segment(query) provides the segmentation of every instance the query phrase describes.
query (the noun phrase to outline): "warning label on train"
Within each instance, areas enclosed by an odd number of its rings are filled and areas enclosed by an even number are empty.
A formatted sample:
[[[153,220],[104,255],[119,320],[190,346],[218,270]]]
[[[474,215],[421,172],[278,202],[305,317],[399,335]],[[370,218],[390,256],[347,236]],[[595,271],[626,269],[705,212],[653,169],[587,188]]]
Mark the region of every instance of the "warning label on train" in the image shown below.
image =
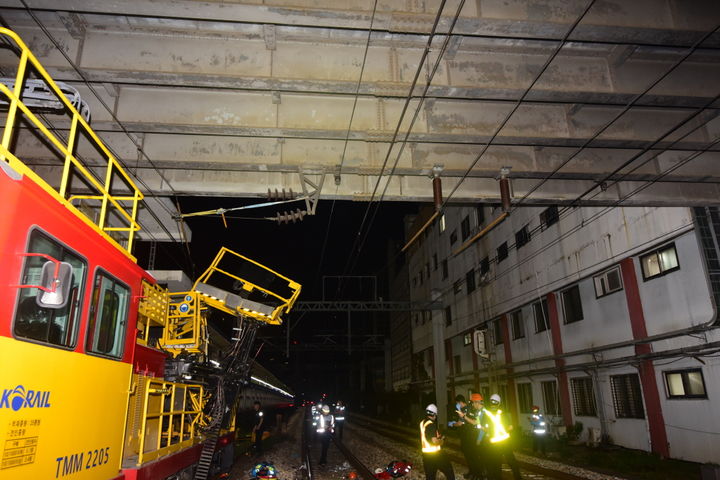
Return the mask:
[[[34,463],[36,456],[37,446],[39,437],[28,437],[24,438],[6,440],[3,451],[0,469],[5,469]]]

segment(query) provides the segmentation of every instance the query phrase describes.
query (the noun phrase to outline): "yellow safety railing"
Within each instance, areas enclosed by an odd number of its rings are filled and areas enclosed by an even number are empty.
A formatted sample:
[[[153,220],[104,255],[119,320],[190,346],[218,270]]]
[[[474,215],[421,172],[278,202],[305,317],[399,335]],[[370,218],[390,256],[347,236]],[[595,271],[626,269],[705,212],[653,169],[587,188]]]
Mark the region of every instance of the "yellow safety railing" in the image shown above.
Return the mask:
[[[248,316],[265,323],[274,324],[282,324],[281,314],[289,312],[300,294],[301,285],[263,265],[226,248],[222,247],[209,267],[198,279],[193,286],[193,290],[201,294],[203,302],[213,307],[230,314]],[[286,289],[288,294],[281,294],[271,290],[269,286],[262,286],[227,270],[222,264],[228,262],[245,263],[257,267],[269,277],[265,284],[269,285],[277,281]],[[271,301],[254,301],[244,297],[243,293],[248,294],[259,291],[262,297]],[[237,286],[238,294],[232,293],[222,286],[229,283]]]
[[[207,320],[204,314],[205,309],[200,300],[198,292],[187,292],[175,293],[169,293],[169,303],[166,323],[160,343],[160,347],[176,356],[183,352],[207,354],[207,343],[208,339],[207,326]]]
[[[0,161],[5,161],[16,171],[30,178],[88,224],[92,226],[107,240],[135,261],[131,254],[135,233],[141,229],[137,221],[138,203],[143,199],[143,195],[116,159],[61,90],[18,35],[7,28],[0,28],[0,35],[12,39],[19,49],[19,58],[13,91],[0,82],[0,93],[6,97],[8,104],[7,116],[0,144]],[[15,156],[12,145],[17,129],[16,125],[20,112],[27,122],[39,130],[38,135],[49,144],[55,147],[64,158],[63,172],[59,188],[53,187]],[[70,128],[66,140],[55,135],[22,100],[23,87],[31,72],[35,72],[64,106],[70,119]],[[75,152],[80,134],[84,134],[93,147],[101,153],[106,164],[100,167],[106,169],[100,180],[77,158]],[[72,195],[67,191],[72,174],[81,176],[91,189],[90,194]],[[99,206],[99,215],[92,220],[73,203],[82,200],[95,201]],[[127,194],[115,195],[110,193],[116,178],[127,188]],[[121,245],[110,233],[115,232],[125,236],[126,245]],[[120,225],[110,225],[110,218],[119,220]]]
[[[137,457],[137,465],[139,465],[176,452],[200,442],[203,438],[200,431],[203,420],[204,399],[202,386],[168,382],[155,378],[139,377],[139,382],[144,382],[144,386],[137,388],[144,396]]]
[[[144,280],[142,282],[142,296],[138,304],[138,316],[137,327],[139,331],[137,338],[138,343],[148,346],[149,335],[151,326],[165,327],[167,321],[167,317],[169,298],[168,290],[158,285],[154,285]]]

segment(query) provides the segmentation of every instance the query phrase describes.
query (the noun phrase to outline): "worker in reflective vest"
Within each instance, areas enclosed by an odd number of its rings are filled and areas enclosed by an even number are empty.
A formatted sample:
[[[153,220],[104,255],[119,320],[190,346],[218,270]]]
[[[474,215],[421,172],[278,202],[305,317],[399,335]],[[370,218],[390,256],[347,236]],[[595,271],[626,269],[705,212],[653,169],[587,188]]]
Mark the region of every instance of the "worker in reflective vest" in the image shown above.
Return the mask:
[[[470,427],[468,433],[469,438],[471,445],[471,457],[467,458],[469,470],[469,480],[478,480],[485,477],[485,468],[483,456],[485,449],[482,440],[485,433],[483,429],[483,414],[484,406],[482,394],[477,393],[472,393],[470,399],[472,404],[467,408],[462,420]]]
[[[515,480],[522,479],[517,461],[514,456],[509,432],[513,428],[507,425],[502,411],[499,407],[501,402],[501,397],[497,394],[493,394],[490,398],[489,406],[483,410],[483,429],[485,433],[482,441],[485,443],[487,472],[489,480],[502,480],[501,468],[504,456],[505,462],[510,466]]]
[[[454,472],[450,462],[442,450],[443,437],[438,430],[437,419],[437,405],[431,404],[426,407],[426,417],[420,423],[421,445],[424,469],[427,480],[435,480],[437,471],[440,470],[445,476],[447,480],[455,480]]]
[[[337,434],[338,439],[342,441],[344,427],[345,417],[345,406],[342,400],[338,400],[335,406],[335,422],[338,435]]]
[[[330,414],[330,409],[329,405],[323,405],[320,416],[319,416],[316,428],[316,434],[320,437],[321,445],[321,456],[319,461],[319,465],[325,465],[327,460],[327,453],[331,437],[334,432],[335,423],[334,416]]]
[[[546,444],[547,424],[543,415],[539,411],[539,406],[532,406],[532,413],[530,417],[528,417],[531,426],[533,438],[533,452],[539,452],[545,455],[546,453]]]

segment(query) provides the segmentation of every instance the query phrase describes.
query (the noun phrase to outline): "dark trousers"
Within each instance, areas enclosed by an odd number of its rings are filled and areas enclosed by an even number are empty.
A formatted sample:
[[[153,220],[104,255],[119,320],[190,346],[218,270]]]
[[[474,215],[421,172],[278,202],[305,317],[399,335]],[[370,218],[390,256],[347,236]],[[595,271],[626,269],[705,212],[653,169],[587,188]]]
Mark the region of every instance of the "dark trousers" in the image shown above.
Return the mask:
[[[460,447],[467,464],[470,475],[475,477],[482,478],[482,464],[477,447],[475,443],[474,437],[467,436],[461,437]]]
[[[337,434],[337,438],[342,441],[344,426],[344,420],[340,420],[335,422],[335,426]]]
[[[513,453],[511,445],[506,441],[499,444],[487,444],[486,466],[489,480],[502,480],[502,465],[503,461],[509,465],[512,471],[514,480],[522,480],[520,472],[519,465]]]
[[[541,452],[543,455],[546,454],[546,434],[533,434],[533,452]]]
[[[262,443],[263,431],[259,430],[255,432],[255,440],[254,445],[255,453],[259,455],[263,453]]]
[[[426,477],[426,480],[435,480],[437,471],[440,470],[445,476],[447,480],[455,480],[454,472],[451,463],[442,451],[430,453],[422,453],[423,461],[423,465]]]
[[[320,439],[321,445],[321,456],[318,464],[325,464],[327,460],[327,453],[331,439],[331,435],[328,431],[324,433],[317,433]]]

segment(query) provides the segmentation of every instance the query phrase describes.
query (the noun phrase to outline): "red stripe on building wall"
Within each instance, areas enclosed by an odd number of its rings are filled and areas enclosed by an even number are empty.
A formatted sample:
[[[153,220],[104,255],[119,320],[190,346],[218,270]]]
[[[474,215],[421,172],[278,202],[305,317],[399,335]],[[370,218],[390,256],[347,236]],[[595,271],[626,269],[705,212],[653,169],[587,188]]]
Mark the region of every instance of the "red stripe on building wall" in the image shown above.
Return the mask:
[[[507,380],[507,399],[503,399],[508,408],[514,425],[518,425],[518,412],[514,380],[511,377],[514,370],[511,368],[507,368],[508,379]],[[501,333],[504,347],[505,363],[510,365],[512,362],[512,354],[508,324],[508,317],[505,313],[500,319]]]
[[[564,424],[568,427],[573,425],[572,418],[570,396],[567,374],[565,371],[565,360],[562,358],[556,358],[555,363],[558,373],[558,387],[560,399],[560,403]],[[554,293],[548,293],[547,298],[548,312],[552,343],[554,355],[559,355],[563,353],[562,339],[559,318],[557,303],[557,299]]]
[[[651,451],[663,457],[669,457],[669,449],[667,436],[655,371],[651,360],[643,360],[639,368],[639,374],[645,400],[651,444]],[[620,262],[633,339],[642,339],[647,337],[647,331],[634,262],[633,258],[626,258]],[[638,355],[652,352],[649,344],[640,344],[635,346],[635,351]]]

